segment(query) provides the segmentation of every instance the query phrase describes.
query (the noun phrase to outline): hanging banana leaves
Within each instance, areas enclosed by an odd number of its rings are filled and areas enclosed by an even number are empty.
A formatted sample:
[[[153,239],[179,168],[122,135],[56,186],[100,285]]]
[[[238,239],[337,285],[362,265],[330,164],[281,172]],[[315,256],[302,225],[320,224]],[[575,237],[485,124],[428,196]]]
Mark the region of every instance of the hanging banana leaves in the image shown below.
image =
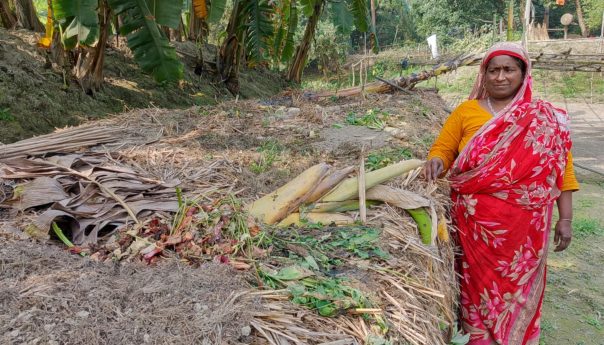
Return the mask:
[[[123,15],[124,25],[120,28],[120,32],[127,37],[128,45],[133,52],[136,61],[144,71],[151,73],[158,82],[175,81],[181,79],[183,75],[183,66],[176,54],[174,47],[170,46],[169,42],[157,24],[173,28],[178,28],[182,7],[182,0],[107,0],[116,14]]]
[[[253,60],[258,61],[263,60],[264,56],[268,51],[268,46],[267,42],[273,35],[272,9],[267,0],[259,0],[255,1],[247,1],[244,8],[245,13],[249,16],[245,38],[246,46],[246,50]]]
[[[281,61],[284,63],[290,60],[293,54],[295,45],[294,38],[297,29],[298,23],[298,12],[295,0],[291,0],[288,21],[287,35],[285,37],[285,43],[283,49],[281,53]]]
[[[349,34],[353,31],[354,18],[350,9],[350,7],[347,1],[337,1],[329,3],[329,12],[331,16],[331,19],[338,32],[342,34]]]
[[[369,26],[368,21],[368,17],[367,4],[366,0],[347,0],[350,4],[350,10],[353,15],[355,27],[362,32],[366,32]]]
[[[98,4],[98,0],[57,0],[51,2],[55,20],[57,21],[61,34],[61,41],[66,49],[74,49],[77,45],[92,46],[96,42],[99,36],[99,23],[97,10]]]
[[[211,0],[210,2],[207,20],[210,23],[215,23],[219,22],[222,17],[224,13],[226,8],[227,0]]]

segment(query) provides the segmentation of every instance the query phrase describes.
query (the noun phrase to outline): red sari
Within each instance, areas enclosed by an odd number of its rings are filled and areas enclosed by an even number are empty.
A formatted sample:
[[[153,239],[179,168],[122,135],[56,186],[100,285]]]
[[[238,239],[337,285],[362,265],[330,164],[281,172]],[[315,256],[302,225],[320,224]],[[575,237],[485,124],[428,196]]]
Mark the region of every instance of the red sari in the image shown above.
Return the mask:
[[[530,100],[530,62],[526,62],[528,66],[524,84],[511,106],[498,114],[480,129],[457,158],[451,169],[453,216],[459,231],[458,238],[462,251],[459,261],[462,327],[471,337],[470,345],[507,344],[537,344],[539,340],[539,323],[545,285],[545,267],[553,203],[559,195],[568,152],[571,146],[566,113],[546,102]],[[502,49],[494,49],[486,60],[502,53]]]

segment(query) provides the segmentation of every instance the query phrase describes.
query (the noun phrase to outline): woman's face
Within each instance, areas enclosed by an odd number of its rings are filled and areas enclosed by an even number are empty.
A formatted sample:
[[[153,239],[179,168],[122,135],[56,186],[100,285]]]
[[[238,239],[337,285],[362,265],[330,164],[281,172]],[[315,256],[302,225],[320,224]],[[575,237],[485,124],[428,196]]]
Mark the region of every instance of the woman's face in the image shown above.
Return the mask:
[[[486,70],[485,88],[491,98],[498,100],[502,100],[514,97],[522,84],[523,80],[523,75],[522,70],[517,60],[510,56],[506,55],[501,55],[495,57],[490,60]]]

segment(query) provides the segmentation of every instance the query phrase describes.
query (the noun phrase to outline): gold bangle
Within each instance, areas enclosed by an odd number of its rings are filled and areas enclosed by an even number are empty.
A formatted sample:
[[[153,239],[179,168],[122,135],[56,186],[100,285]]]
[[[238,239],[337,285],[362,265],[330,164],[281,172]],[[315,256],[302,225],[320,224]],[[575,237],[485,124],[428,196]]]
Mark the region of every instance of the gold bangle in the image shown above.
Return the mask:
[[[572,223],[572,219],[562,218],[557,220],[559,221],[557,222],[563,221],[567,221],[571,223]]]

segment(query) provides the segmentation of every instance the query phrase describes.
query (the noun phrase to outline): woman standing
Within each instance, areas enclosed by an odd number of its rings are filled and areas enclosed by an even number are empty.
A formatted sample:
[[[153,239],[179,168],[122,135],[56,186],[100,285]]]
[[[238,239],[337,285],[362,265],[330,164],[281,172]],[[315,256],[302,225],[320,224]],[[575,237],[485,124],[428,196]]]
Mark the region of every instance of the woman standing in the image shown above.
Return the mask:
[[[473,91],[468,99],[452,112],[430,152],[423,173],[429,181],[450,170],[453,221],[459,229],[458,240],[462,253],[458,259],[461,294],[461,321],[463,329],[471,335],[471,345],[510,344],[539,344],[539,324],[546,279],[546,261],[553,206],[556,200],[560,217],[555,228],[555,251],[564,250],[571,242],[572,192],[579,189],[572,167],[571,144],[566,111],[553,107],[549,102],[532,99],[531,63],[528,54],[521,46],[510,43],[498,43],[485,54]]]

